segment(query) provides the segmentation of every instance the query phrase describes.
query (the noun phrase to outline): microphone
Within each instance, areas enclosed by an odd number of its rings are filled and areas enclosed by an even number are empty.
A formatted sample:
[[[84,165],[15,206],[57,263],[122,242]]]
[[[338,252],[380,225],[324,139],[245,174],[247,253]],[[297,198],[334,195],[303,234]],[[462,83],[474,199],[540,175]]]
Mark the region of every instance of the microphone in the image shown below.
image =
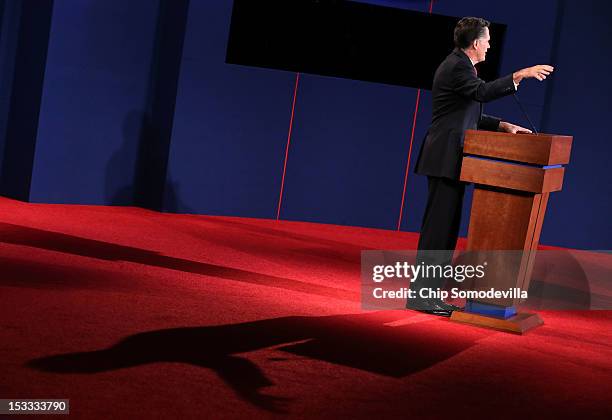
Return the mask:
[[[535,133],[537,135],[539,134],[535,127],[521,103],[516,95],[516,93],[513,93],[513,96],[519,107],[529,123],[534,134]]]

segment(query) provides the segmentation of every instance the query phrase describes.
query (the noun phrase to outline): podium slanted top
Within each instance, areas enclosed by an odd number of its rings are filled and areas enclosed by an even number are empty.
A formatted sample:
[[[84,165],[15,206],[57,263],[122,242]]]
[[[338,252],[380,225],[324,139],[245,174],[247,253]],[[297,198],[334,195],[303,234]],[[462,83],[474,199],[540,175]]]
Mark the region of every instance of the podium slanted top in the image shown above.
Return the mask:
[[[563,165],[569,163],[573,136],[546,134],[515,134],[478,130],[465,130],[463,154],[500,159],[545,166],[556,165]]]

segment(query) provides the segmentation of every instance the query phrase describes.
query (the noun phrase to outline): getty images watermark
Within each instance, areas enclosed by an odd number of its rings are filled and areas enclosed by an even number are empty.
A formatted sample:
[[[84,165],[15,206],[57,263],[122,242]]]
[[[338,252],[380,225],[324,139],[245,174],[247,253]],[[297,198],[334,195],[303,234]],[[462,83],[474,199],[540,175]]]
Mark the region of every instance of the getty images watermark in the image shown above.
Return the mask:
[[[362,251],[361,268],[361,296],[363,309],[403,309],[412,301],[416,303],[425,299],[440,299],[459,304],[471,300],[504,306],[521,306],[532,309],[558,309],[562,310],[599,309],[612,309],[612,253],[597,251],[560,250],[542,251],[418,251],[381,251]]]
[[[372,282],[381,283],[386,280],[404,280],[414,284],[418,279],[422,282],[441,280],[453,280],[461,284],[466,280],[481,279],[485,277],[487,264],[485,260],[482,264],[474,265],[465,264],[457,265],[426,264],[424,261],[417,264],[411,264],[406,261],[398,261],[393,264],[386,265],[382,264],[372,266]],[[425,286],[414,289],[407,287],[392,288],[390,291],[381,286],[372,288],[372,296],[376,299],[425,299],[432,298],[444,300],[450,298],[455,299],[514,298],[527,299],[529,293],[516,287],[505,290],[496,290],[492,287],[488,290],[463,290],[458,287],[452,287],[450,291],[437,287],[429,287]]]

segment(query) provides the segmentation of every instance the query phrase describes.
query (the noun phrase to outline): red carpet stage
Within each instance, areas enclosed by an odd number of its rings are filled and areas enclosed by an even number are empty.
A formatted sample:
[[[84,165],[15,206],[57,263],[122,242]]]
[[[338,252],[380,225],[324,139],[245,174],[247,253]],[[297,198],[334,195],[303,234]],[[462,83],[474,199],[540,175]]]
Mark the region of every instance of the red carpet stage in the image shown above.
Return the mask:
[[[70,417],[87,419],[180,418],[255,418],[287,415],[296,417],[365,418],[455,417],[528,418],[612,417],[612,311],[542,311],[545,325],[521,336],[452,323],[447,319],[406,311],[363,312],[360,308],[360,251],[364,249],[414,249],[417,234],[361,228],[238,218],[163,214],[136,208],[30,204],[0,199],[0,254],[2,273],[0,280],[0,398],[70,398]]]

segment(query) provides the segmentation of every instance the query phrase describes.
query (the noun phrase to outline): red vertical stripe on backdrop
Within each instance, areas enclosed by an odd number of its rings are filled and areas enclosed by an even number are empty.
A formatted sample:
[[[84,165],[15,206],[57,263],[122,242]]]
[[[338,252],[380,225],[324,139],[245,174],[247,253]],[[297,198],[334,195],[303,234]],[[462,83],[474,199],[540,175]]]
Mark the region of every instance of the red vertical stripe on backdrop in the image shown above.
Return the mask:
[[[407,166],[406,164],[404,183],[401,203],[397,226],[397,231],[401,230],[400,229],[403,214],[403,210],[405,201],[405,197],[407,186],[408,175],[414,136],[415,132],[416,124],[416,120],[418,112],[419,106],[420,94],[421,90],[418,88],[415,104],[410,142],[409,145],[409,150],[407,160]]]
[[[403,211],[405,202],[405,197],[407,186],[408,176],[412,149],[415,132],[417,114],[418,114],[420,95],[421,89],[418,88],[415,103],[415,110],[414,110],[412,127],[407,160],[405,174],[401,203],[397,226],[397,231],[400,231],[401,224],[403,215]],[[430,0],[429,13],[432,14],[434,0]]]
[[[288,159],[288,155],[290,144],[291,139],[295,108],[297,94],[300,74],[299,71],[296,75],[292,105],[291,112],[288,135],[286,146],[282,177],[277,210],[276,220],[279,220],[282,203],[283,194],[287,163]]]

